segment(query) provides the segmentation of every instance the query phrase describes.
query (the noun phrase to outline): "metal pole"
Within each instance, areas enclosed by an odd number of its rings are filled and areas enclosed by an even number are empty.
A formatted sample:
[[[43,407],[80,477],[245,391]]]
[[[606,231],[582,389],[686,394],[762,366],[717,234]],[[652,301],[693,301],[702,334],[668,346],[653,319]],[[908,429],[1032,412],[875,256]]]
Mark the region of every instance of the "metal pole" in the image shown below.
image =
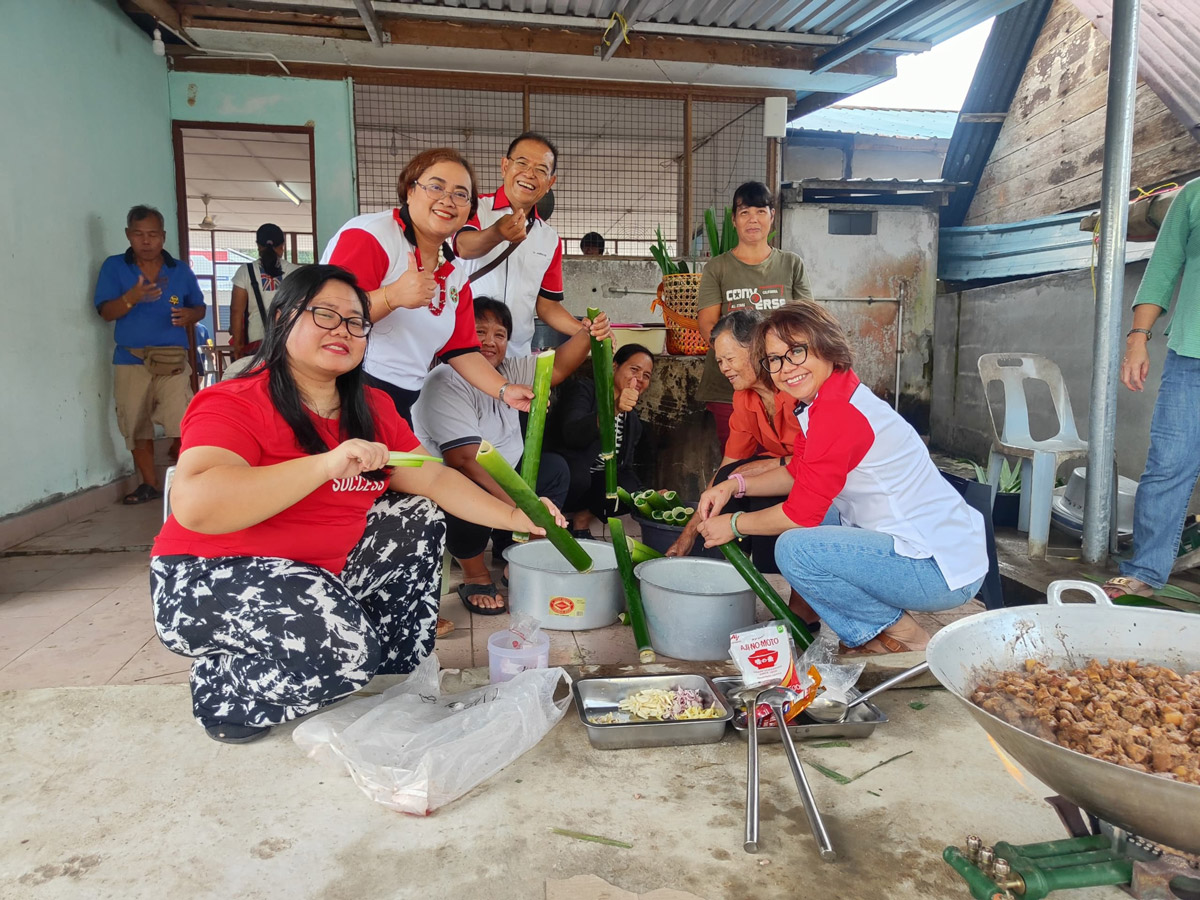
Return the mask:
[[[1098,294],[1096,304],[1088,441],[1088,467],[1083,536],[1083,558],[1093,564],[1103,561],[1108,551],[1113,480],[1110,476],[1114,462],[1117,396],[1124,278],[1138,49],[1138,28],[1141,0],[1113,0],[1102,192],[1100,243],[1097,273]]]

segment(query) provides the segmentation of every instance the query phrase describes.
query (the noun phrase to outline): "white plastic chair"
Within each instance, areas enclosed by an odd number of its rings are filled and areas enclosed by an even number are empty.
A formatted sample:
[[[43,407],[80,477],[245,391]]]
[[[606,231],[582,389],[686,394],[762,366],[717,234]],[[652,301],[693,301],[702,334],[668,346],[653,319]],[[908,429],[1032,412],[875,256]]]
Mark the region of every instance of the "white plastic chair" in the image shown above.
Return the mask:
[[[1070,400],[1059,367],[1049,359],[1038,355],[1019,353],[1001,353],[980,355],[978,367],[993,428],[994,439],[989,456],[989,478],[994,502],[1005,456],[1019,458],[1021,466],[1021,486],[1018,530],[1028,531],[1028,557],[1045,559],[1047,549],[1055,475],[1063,462],[1086,457],[1088,444],[1078,436]],[[1026,380],[1042,381],[1048,386],[1057,416],[1059,429],[1054,438],[1035,440],[1030,434],[1030,419],[1024,384]],[[1004,427],[997,426],[996,414],[986,393],[992,381],[1001,381],[1004,391]]]

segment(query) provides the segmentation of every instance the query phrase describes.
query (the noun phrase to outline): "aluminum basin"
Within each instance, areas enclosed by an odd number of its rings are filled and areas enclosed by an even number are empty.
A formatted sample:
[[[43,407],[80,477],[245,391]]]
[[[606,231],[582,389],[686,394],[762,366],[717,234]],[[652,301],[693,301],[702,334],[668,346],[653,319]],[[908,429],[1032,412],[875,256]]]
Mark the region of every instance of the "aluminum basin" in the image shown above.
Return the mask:
[[[757,598],[737,570],[728,562],[695,557],[675,557],[649,560],[638,565],[634,570],[641,583],[641,593],[651,644],[655,651],[667,657],[691,661],[725,660],[729,657],[730,633],[754,624]]]
[[[538,619],[544,629],[574,631],[605,627],[616,622],[625,605],[624,593],[612,545],[605,542],[585,540],[579,542],[595,562],[592,571],[585,574],[577,572],[547,539],[509,545],[503,554],[509,565],[509,606],[511,611],[530,615]]]

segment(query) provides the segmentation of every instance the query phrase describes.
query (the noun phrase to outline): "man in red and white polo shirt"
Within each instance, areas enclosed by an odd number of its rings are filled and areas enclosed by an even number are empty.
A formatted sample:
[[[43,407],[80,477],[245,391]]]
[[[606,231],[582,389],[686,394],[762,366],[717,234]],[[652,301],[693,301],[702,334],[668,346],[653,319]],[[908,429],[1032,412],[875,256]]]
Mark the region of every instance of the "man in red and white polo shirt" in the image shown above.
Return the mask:
[[[474,296],[495,298],[506,304],[512,312],[513,328],[508,349],[511,356],[530,355],[535,316],[569,337],[583,327],[563,306],[562,250],[558,232],[538,215],[535,206],[556,182],[557,148],[549,139],[533,132],[524,132],[513,141],[501,163],[503,186],[493,194],[480,194],[477,213],[456,236],[455,250],[462,258],[477,260],[471,285]]]

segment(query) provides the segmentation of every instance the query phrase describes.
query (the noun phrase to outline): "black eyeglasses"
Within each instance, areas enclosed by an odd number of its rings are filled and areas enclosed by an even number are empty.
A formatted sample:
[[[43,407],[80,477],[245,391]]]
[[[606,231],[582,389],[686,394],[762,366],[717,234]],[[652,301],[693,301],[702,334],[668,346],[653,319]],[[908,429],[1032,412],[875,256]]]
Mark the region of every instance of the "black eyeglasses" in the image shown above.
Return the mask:
[[[461,189],[449,191],[442,185],[435,183],[423,184],[419,182],[412,182],[417,186],[422,188],[431,199],[435,203],[448,196],[455,205],[461,207],[469,206],[471,202],[471,195],[468,191]]]
[[[328,308],[310,306],[305,309],[311,313],[314,323],[320,328],[330,331],[335,330],[344,322],[348,332],[351,336],[362,338],[366,337],[372,329],[373,324],[360,316],[343,316]]]
[[[780,372],[786,362],[792,365],[801,365],[806,362],[809,348],[807,344],[798,344],[788,349],[784,355],[767,355],[761,362],[762,367],[769,373],[774,374]]]

